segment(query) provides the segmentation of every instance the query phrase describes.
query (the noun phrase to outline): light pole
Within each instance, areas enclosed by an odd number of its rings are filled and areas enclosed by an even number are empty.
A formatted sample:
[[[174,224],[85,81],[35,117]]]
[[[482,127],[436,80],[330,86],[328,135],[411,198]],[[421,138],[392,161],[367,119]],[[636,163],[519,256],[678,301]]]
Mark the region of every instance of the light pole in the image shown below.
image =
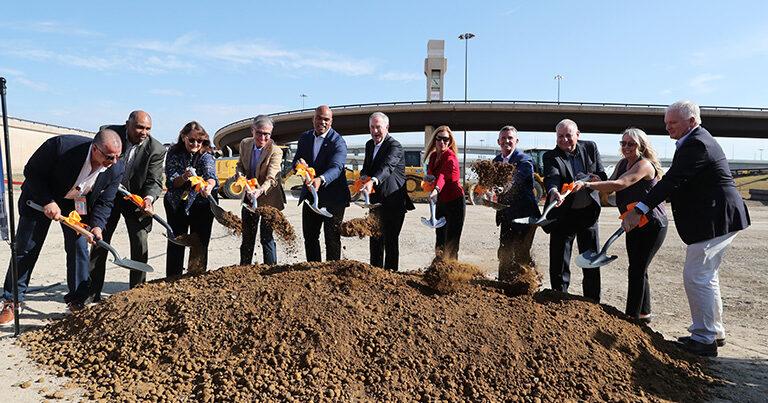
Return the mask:
[[[554,78],[556,81],[557,79],[557,102],[559,105],[560,101],[560,83],[563,78],[564,80],[564,76],[557,74]]]
[[[308,95],[301,93],[300,96],[302,100],[302,110],[305,109],[305,100],[308,96]]]
[[[467,93],[468,61],[468,41],[476,36],[472,33],[466,32],[458,36],[458,39],[465,41],[465,70],[464,85],[464,98],[465,104],[468,100],[467,96],[468,92]],[[464,130],[463,141],[463,184],[466,188],[466,166],[467,144],[467,132],[468,131]]]

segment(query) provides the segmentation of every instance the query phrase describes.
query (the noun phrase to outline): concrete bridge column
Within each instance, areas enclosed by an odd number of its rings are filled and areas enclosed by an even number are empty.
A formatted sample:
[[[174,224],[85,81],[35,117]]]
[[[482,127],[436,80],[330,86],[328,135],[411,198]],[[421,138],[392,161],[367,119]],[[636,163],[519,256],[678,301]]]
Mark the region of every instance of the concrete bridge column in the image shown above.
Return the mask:
[[[425,126],[425,132],[423,149],[422,154],[422,160],[424,160],[426,156],[428,151],[426,148],[428,146],[434,135],[434,130],[435,130],[434,126],[428,125],[429,126]]]

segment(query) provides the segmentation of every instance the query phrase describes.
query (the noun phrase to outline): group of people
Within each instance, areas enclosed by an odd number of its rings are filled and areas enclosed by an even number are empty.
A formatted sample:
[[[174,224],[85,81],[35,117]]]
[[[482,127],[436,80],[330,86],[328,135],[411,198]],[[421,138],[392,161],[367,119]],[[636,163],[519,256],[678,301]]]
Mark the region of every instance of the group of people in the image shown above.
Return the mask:
[[[549,255],[551,288],[567,293],[571,278],[570,264],[574,239],[580,253],[599,250],[598,221],[601,208],[598,191],[616,192],[617,206],[623,217],[629,266],[626,314],[639,320],[649,321],[652,307],[647,269],[666,237],[668,220],[663,201],[670,198],[677,230],[687,247],[683,277],[692,315],[691,336],[679,339],[683,348],[700,355],[717,355],[717,347],[725,342],[717,268],[736,233],[750,225],[747,209],[736,189],[723,150],[701,124],[699,107],[683,100],[669,106],[664,118],[670,137],[677,140],[677,149],[671,167],[665,175],[645,132],[629,127],[619,141],[622,157],[610,178],[606,175],[596,143],[581,139],[577,123],[567,118],[556,124],[557,146],[543,155],[543,173],[547,203],[555,204],[543,229],[550,237]],[[199,122],[188,122],[168,151],[151,135],[152,120],[145,111],[133,111],[124,126],[103,126],[93,139],[68,135],[50,138],[33,155],[25,166],[17,236],[18,294],[22,302],[51,220],[60,220],[65,212],[76,210],[90,227],[91,236],[81,236],[62,224],[65,242],[68,291],[64,298],[70,310],[79,310],[88,302],[101,300],[107,250],[87,245],[99,239],[109,242],[122,215],[129,235],[131,261],[148,262],[147,237],[152,228],[153,204],[167,187],[163,200],[167,219],[175,235],[194,234],[205,250],[202,263],[205,268],[213,220],[210,203],[216,203],[218,184],[210,138]],[[301,214],[306,261],[322,261],[320,230],[324,233],[326,261],[341,259],[340,225],[351,199],[344,168],[348,149],[342,136],[332,128],[333,110],[324,104],[315,109],[312,129],[300,134],[292,166],[312,168],[298,201],[315,203],[330,214],[322,216],[305,203]],[[370,202],[381,205],[370,212],[382,223],[381,234],[370,238],[370,264],[397,272],[399,268],[399,237],[407,211],[415,208],[407,192],[403,146],[389,134],[389,117],[378,111],[369,117],[370,140],[366,143],[360,191],[370,195]],[[508,124],[498,134],[499,153],[493,162],[515,165],[513,178],[497,197],[505,207],[495,214],[499,228],[499,280],[510,278],[509,263],[516,261],[517,250],[530,251],[536,229],[534,225],[517,223],[514,219],[541,216],[534,190],[534,165],[530,156],[518,149],[518,129]],[[425,149],[425,182],[438,219],[444,218],[446,224],[435,230],[435,254],[445,259],[457,259],[466,209],[454,134],[448,126],[438,126]],[[236,172],[246,180],[243,205],[271,206],[283,211],[286,201],[280,178],[282,151],[271,139],[274,123],[268,115],[254,117],[248,138],[241,141]],[[278,263],[273,230],[256,213],[244,206],[240,264],[252,264],[258,231],[265,265]],[[165,273],[170,277],[183,274],[184,247],[168,241]],[[601,293],[600,268],[584,268],[583,296],[599,303]],[[14,319],[13,282],[10,268],[6,276],[0,325]],[[120,185],[144,199],[141,207],[125,199],[117,191]],[[145,282],[144,272],[130,271],[129,287]],[[43,213],[26,206],[28,200],[43,206]]]

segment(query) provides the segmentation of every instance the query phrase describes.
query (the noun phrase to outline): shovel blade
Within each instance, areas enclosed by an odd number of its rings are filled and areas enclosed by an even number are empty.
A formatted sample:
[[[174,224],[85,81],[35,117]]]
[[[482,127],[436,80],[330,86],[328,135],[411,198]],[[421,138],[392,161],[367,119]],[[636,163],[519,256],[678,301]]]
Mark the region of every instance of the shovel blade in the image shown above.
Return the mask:
[[[121,267],[126,268],[131,270],[142,271],[140,272],[150,273],[154,271],[152,267],[145,263],[135,261],[128,259],[123,258],[119,259],[114,259],[113,263]]]
[[[304,202],[311,210],[320,215],[331,218],[334,216],[330,213],[330,211],[329,213],[325,207],[320,208],[311,203],[307,200],[305,198]]]
[[[608,264],[612,262],[618,258],[616,255],[608,256],[604,254],[600,254],[594,251],[588,251],[576,257],[575,264],[579,267],[589,269],[593,268],[597,268]]]
[[[513,220],[513,222],[518,224],[535,225],[539,219],[539,217],[525,217],[521,218],[517,218]]]
[[[433,221],[424,217],[421,218],[423,224],[428,227],[435,229],[443,227],[446,223],[446,221],[444,217],[437,219],[433,222]]]

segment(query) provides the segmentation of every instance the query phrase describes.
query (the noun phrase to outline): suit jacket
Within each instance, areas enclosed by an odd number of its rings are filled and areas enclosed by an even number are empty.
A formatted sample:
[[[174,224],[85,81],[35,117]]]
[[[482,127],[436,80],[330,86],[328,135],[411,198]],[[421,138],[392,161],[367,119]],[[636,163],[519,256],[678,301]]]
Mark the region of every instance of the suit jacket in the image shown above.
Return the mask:
[[[268,205],[283,211],[285,204],[285,195],[279,175],[282,161],[283,151],[270,140],[263,148],[260,155],[256,171],[256,177],[259,188],[264,192],[257,199],[258,205]],[[236,171],[248,179],[253,179],[250,170],[254,141],[253,136],[241,140],[239,147],[239,157],[236,167]]]
[[[534,181],[533,177],[534,167],[532,157],[516,148],[509,158],[508,163],[515,166],[515,171],[510,188],[505,192],[499,195],[499,202],[507,205],[510,207],[496,212],[496,226],[500,225],[504,222],[509,223],[516,218],[535,216],[540,216],[538,205],[534,192]],[[499,153],[492,162],[503,163],[503,156]]]
[[[547,218],[555,218],[559,220],[543,229],[548,232],[557,227],[587,227],[596,221],[600,213],[599,191],[584,189],[580,192],[589,192],[589,196],[592,200],[590,206],[584,209],[579,216],[572,214],[573,196],[568,197],[561,206],[553,209]],[[543,156],[544,183],[545,191],[555,188],[560,191],[563,184],[575,182],[575,174],[566,153],[556,146],[554,149],[546,152]],[[603,180],[608,180],[595,142],[583,140],[579,140],[576,145],[576,157],[580,159],[587,173],[597,175]]]
[[[324,176],[325,182],[318,191],[319,206],[349,206],[350,198],[350,192],[347,184],[345,172],[345,165],[347,153],[347,146],[342,136],[331,127],[327,133],[316,158],[313,158],[314,130],[310,130],[301,134],[298,141],[297,150],[293,162],[294,169],[300,157],[304,159],[310,167],[314,168],[317,177]],[[304,186],[299,201],[300,205],[304,199],[311,198],[310,192]]]
[[[407,192],[406,184],[404,155],[401,144],[390,135],[386,135],[374,159],[373,154],[375,145],[372,139],[365,144],[365,155],[361,176],[375,177],[379,183],[373,187],[375,191],[370,197],[372,203],[382,203],[382,207],[396,211],[404,212],[415,208]]]
[[[721,147],[707,130],[700,126],[692,131],[676,151],[670,169],[641,202],[652,209],[667,198],[671,198],[673,215],[678,233],[683,241],[688,245],[721,236],[731,232],[748,228],[750,220],[747,208],[735,186],[726,157]]]
[[[142,196],[142,197],[151,196],[154,201],[158,200],[162,192],[163,178],[163,167],[166,151],[165,147],[157,140],[150,136],[136,149],[130,169],[125,171],[125,175],[129,177],[128,190],[132,193]],[[124,158],[126,153],[131,145],[127,137],[126,129],[126,125],[101,126],[115,131],[120,135],[122,142],[122,149],[121,158]]]
[[[29,159],[24,169],[25,178],[19,202],[20,215],[29,217],[43,214],[26,205],[28,199],[42,206],[54,201],[60,206],[63,215],[69,214],[74,208],[74,201],[63,198],[74,185],[86,159],[93,140],[87,137],[72,135],[61,135],[49,139],[42,144]],[[91,191],[86,195],[88,214],[83,218],[90,226],[103,228],[112,210],[117,188],[122,178],[124,168],[122,161],[119,161],[98,176]]]

